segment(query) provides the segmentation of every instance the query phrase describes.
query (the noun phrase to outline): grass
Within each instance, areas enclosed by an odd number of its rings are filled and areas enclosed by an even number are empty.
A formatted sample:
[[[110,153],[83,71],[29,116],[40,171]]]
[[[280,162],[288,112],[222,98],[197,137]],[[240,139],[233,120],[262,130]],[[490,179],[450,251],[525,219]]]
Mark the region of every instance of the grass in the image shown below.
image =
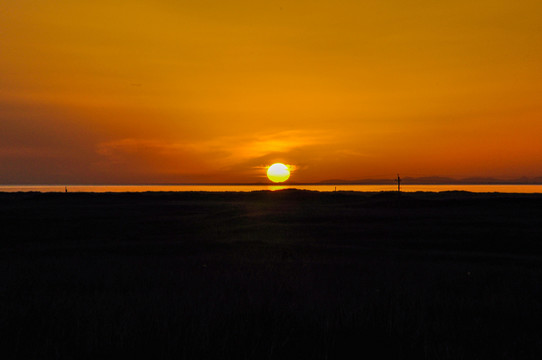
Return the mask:
[[[542,196],[452,193],[432,194],[375,194],[345,193],[329,194],[298,191],[239,193],[214,193],[82,194],[0,194],[0,228],[3,232],[0,255],[0,323],[4,334],[0,339],[1,352],[15,359],[89,359],[103,356],[202,359],[287,359],[291,358],[334,359],[357,357],[404,359],[538,359],[542,353],[542,286],[541,248],[539,243],[542,233]]]

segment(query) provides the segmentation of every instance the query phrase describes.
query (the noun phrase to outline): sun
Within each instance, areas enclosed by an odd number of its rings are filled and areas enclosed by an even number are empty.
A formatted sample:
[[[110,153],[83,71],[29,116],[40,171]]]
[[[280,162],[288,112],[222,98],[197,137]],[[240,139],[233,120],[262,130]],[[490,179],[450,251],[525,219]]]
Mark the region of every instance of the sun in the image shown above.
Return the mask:
[[[276,183],[278,183],[286,181],[290,176],[290,172],[289,167],[281,163],[275,163],[268,168],[267,173],[268,178],[272,181]]]

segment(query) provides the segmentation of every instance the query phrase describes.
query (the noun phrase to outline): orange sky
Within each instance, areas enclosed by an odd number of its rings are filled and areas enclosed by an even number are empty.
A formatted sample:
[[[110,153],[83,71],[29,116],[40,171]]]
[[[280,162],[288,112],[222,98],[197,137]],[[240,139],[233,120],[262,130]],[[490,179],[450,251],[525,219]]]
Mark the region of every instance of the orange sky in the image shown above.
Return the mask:
[[[265,167],[277,161],[293,166],[291,182],[316,182],[329,179],[393,178],[397,172],[404,176],[499,177],[542,176],[542,1],[467,1],[331,0],[266,1],[170,0],[90,1],[2,0],[0,8],[0,184],[35,183],[133,183],[256,182],[265,180]]]

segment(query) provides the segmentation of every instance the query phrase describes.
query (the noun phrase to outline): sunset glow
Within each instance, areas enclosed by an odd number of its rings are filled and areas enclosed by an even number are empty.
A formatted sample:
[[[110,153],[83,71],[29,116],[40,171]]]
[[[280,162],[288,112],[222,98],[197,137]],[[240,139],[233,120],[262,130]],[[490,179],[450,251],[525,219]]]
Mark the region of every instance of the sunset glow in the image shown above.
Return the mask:
[[[0,6],[1,38],[0,75],[0,184],[65,184],[252,183],[267,181],[261,169],[278,160],[296,164],[295,182],[310,183],[331,180],[393,179],[398,174],[414,177],[490,177],[506,179],[542,176],[540,137],[542,133],[542,51],[541,2],[536,0],[409,2],[395,0],[372,2],[323,0],[286,2],[252,1],[196,1],[98,0],[93,2],[4,0]]]

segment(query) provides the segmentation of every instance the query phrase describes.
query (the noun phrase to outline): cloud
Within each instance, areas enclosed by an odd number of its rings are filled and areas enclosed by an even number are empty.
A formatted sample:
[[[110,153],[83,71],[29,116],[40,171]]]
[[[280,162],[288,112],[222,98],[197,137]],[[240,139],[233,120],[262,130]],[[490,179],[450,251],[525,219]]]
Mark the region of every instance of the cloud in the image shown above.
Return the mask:
[[[186,176],[209,173],[213,170],[207,166],[207,162],[198,154],[192,151],[189,146],[181,143],[168,142],[160,139],[147,139],[126,138],[96,144],[96,152],[101,158],[93,165],[101,172],[127,173],[127,177],[142,177],[151,181],[164,181],[164,176],[170,181],[184,181]]]
[[[334,137],[331,133],[318,130],[291,130],[287,131],[258,133],[247,135],[220,137],[211,140],[193,143],[188,145],[196,151],[206,153],[213,152],[223,154],[223,160],[228,163],[233,163],[244,162],[248,160],[260,159],[264,159],[276,154],[286,154],[291,152],[296,149],[317,145],[328,144],[332,142]]]
[[[248,182],[258,180],[265,174],[264,168],[274,162],[283,162],[289,165],[293,171],[307,167],[304,163],[317,147],[332,143],[333,138],[329,132],[315,131],[290,130],[271,133],[246,135],[217,137],[213,139],[188,142],[175,142],[158,139],[128,138],[99,143],[96,147],[96,153],[100,155],[101,160],[95,164],[99,168],[138,174],[145,173],[166,174],[184,176],[190,175],[202,178],[217,178],[213,181],[231,181]]]
[[[96,152],[99,154],[107,157],[111,160],[119,160],[126,156],[143,152],[150,152],[159,155],[169,156],[172,155],[176,155],[180,153],[184,150],[187,150],[181,144],[169,143],[154,139],[141,139],[128,138],[99,143],[97,146]]]

